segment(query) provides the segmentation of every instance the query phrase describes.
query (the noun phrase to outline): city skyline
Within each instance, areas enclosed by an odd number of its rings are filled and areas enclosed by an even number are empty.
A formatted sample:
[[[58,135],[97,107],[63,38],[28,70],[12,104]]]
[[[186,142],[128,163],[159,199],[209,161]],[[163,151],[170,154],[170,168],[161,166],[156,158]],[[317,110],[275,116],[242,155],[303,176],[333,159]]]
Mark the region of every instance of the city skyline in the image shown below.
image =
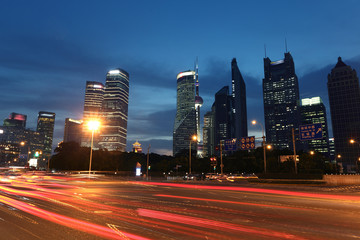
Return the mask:
[[[130,151],[133,143],[137,140],[146,148],[150,143],[152,152],[171,155],[173,122],[175,118],[176,106],[176,76],[179,71],[191,68],[194,58],[199,57],[199,74],[201,93],[204,103],[201,112],[201,124],[204,113],[210,110],[216,92],[231,80],[231,70],[229,66],[232,58],[236,58],[247,86],[247,98],[248,122],[255,119],[264,124],[261,84],[263,73],[264,43],[266,47],[266,55],[271,59],[282,59],[287,38],[288,48],[295,60],[295,69],[299,79],[300,98],[319,96],[323,99],[329,113],[329,106],[326,86],[327,75],[335,65],[337,59],[340,55],[344,62],[359,72],[360,54],[353,50],[358,48],[359,33],[353,30],[353,23],[360,20],[357,14],[360,4],[354,0],[340,6],[334,1],[312,3],[312,9],[303,2],[288,3],[284,2],[275,3],[261,2],[262,8],[259,4],[228,1],[231,4],[209,3],[205,6],[200,2],[190,4],[199,12],[193,19],[179,19],[174,16],[176,11],[180,11],[186,3],[168,3],[164,1],[152,3],[141,2],[142,8],[138,9],[135,3],[119,3],[110,1],[106,4],[57,3],[39,2],[40,8],[24,1],[19,7],[18,3],[6,2],[1,11],[2,27],[5,36],[0,40],[1,81],[3,88],[2,108],[0,114],[1,121],[9,116],[12,111],[27,115],[27,128],[36,129],[36,116],[39,111],[47,111],[56,113],[54,145],[63,139],[65,118],[82,119],[85,81],[104,82],[106,72],[119,66],[127,71],[131,75],[130,89],[127,150]],[[196,25],[196,40],[179,40],[186,30]],[[129,9],[120,19],[107,11],[114,12],[117,6]],[[259,129],[248,124],[249,135],[261,135]],[[273,19],[271,25],[261,26],[269,19]],[[219,18],[213,19],[212,11],[217,12]],[[240,9],[245,13],[241,16],[237,13]],[[120,31],[113,31],[118,26]],[[314,87],[314,80],[319,84]],[[153,18],[154,12],[159,16]]]

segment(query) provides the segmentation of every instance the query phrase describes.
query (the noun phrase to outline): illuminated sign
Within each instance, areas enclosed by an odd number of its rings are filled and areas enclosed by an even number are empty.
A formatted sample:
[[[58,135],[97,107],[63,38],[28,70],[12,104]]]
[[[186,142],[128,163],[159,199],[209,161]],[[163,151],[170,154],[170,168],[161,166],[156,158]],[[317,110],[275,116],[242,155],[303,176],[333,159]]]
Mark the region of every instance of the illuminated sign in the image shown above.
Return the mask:
[[[278,65],[284,63],[284,60],[279,60],[277,61],[272,62],[269,64],[274,65]]]
[[[4,132],[4,130],[2,129],[0,129],[0,134],[3,134]]]
[[[103,88],[103,86],[101,85],[93,85],[94,88]]]
[[[107,73],[110,74],[119,74],[120,72],[120,70],[116,69],[118,70],[111,70]]]
[[[303,125],[299,126],[299,131],[300,139],[301,141],[317,139],[322,139],[322,127],[321,123],[317,123],[315,124],[311,124]]]
[[[41,117],[54,117],[55,114],[40,114]]]
[[[319,104],[321,103],[321,101],[320,97],[314,97],[312,98],[306,98],[301,100],[301,105],[304,106]]]
[[[186,72],[182,72],[177,75],[177,79],[187,76],[190,76],[195,74],[195,72],[193,71],[188,71]]]
[[[244,150],[255,149],[255,136],[251,136],[249,137],[243,137],[239,140],[240,150]]]
[[[227,151],[236,151],[237,149],[237,139],[235,138],[231,139],[229,139],[223,140],[224,150]]]
[[[36,169],[37,165],[37,161],[39,160],[35,159],[30,159],[29,162],[29,167],[35,167]]]

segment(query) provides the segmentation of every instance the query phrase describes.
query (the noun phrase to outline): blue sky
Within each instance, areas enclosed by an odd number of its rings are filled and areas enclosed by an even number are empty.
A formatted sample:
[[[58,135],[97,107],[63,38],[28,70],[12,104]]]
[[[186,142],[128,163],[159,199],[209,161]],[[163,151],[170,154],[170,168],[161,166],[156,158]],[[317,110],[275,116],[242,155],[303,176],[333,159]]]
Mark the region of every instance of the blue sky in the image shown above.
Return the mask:
[[[151,151],[163,154],[172,154],[172,134],[176,105],[176,76],[179,72],[193,68],[195,59],[199,57],[200,94],[204,100],[202,115],[209,110],[214,100],[214,94],[222,87],[231,83],[230,67],[231,59],[235,56],[247,86],[248,120],[257,119],[263,122],[262,89],[264,47],[266,43],[267,56],[274,61],[283,58],[286,37],[289,50],[293,56],[299,81],[301,97],[321,96],[327,105],[326,80],[329,70],[336,64],[338,55],[359,72],[360,60],[360,33],[358,26],[360,19],[360,2],[355,0],[335,1],[169,1],[11,1],[4,0],[0,9],[0,78],[2,97],[0,101],[0,122],[12,112],[16,112],[28,115],[28,128],[35,128],[38,111],[51,111],[56,113],[55,143],[62,140],[65,117],[81,119],[86,81],[105,81],[106,71],[119,67],[130,73],[130,90],[128,132],[128,151],[136,139],[146,148],[151,143]],[[260,135],[260,129],[249,125],[249,134]]]

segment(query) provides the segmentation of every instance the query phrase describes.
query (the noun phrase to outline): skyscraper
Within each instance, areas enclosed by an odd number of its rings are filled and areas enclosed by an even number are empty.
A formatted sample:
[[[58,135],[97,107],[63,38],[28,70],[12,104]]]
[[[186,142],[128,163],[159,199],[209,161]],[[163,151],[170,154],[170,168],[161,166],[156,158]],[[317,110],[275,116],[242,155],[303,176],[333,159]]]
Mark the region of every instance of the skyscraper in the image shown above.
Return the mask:
[[[332,122],[332,127],[334,138],[336,155],[341,155],[341,158],[337,158],[342,164],[345,172],[355,171],[357,162],[360,156],[359,148],[360,144],[360,94],[359,79],[356,73],[356,71],[342,61],[340,56],[337,63],[328,76],[328,82],[327,82],[331,116]],[[353,139],[356,143],[351,144],[349,139]]]
[[[215,113],[214,109],[211,111],[207,112],[204,116],[203,138],[203,156],[206,157],[214,155],[214,146],[215,148],[214,139],[214,131],[215,133],[214,127]]]
[[[271,143],[276,148],[282,149],[292,147],[291,138],[291,134],[292,128],[297,129],[300,122],[300,117],[298,109],[299,101],[299,92],[298,79],[295,73],[294,61],[290,53],[287,52],[284,59],[272,62],[268,57],[264,58],[264,68],[263,91],[264,111],[266,135],[267,142]]]
[[[127,128],[128,112],[129,86],[129,74],[125,71],[119,68],[117,69],[111,70],[107,73],[106,80],[104,95],[102,106],[102,123],[100,129],[100,139],[99,146],[110,151],[125,151],[126,149]]]
[[[230,139],[231,137],[231,129],[233,120],[232,117],[233,116],[232,111],[232,106],[233,100],[231,95],[229,95],[229,88],[228,86],[224,86],[223,88],[218,91],[215,95],[215,99],[214,106],[215,114],[214,127],[215,125],[214,142],[215,146],[219,146],[221,140]]]
[[[248,136],[247,119],[246,91],[246,86],[243,78],[239,69],[235,58],[234,57],[231,63],[232,77],[232,96],[233,100],[232,109],[233,118],[232,129],[233,132],[231,137],[239,139],[242,137]]]
[[[307,141],[309,149],[317,152],[321,153],[329,158],[329,142],[328,127],[327,122],[326,109],[320,97],[314,97],[310,98],[301,99],[301,105],[300,109],[301,113],[301,124],[312,124],[321,123],[322,129],[322,138],[313,140]]]
[[[101,109],[103,101],[104,93],[104,85],[99,82],[90,81],[86,81],[85,97],[84,104],[83,121],[85,124],[81,125],[83,126],[81,141],[81,145],[86,147],[90,147],[91,138],[91,134],[86,123],[91,119],[96,119],[101,120]],[[94,134],[94,149],[98,148],[99,134]]]
[[[50,112],[40,111],[38,115],[37,128],[37,132],[38,132],[44,136],[44,145],[43,156],[46,158],[50,157],[52,152],[52,146],[54,129],[55,121],[55,113]]]
[[[195,71],[187,70],[189,71],[182,72],[177,75],[177,110],[174,124],[173,137],[173,155],[175,155],[181,151],[189,148],[190,143],[192,135],[197,135],[197,124],[195,104],[196,99],[195,84]],[[197,143],[191,144],[192,149],[197,150]]]
[[[66,118],[65,120],[64,135],[64,142],[75,142],[81,144],[82,128],[83,121],[81,120],[77,120],[69,118]]]
[[[201,136],[200,119],[200,108],[203,104],[203,100],[199,94],[199,87],[198,68],[198,63],[196,59],[195,69],[195,73],[194,77],[195,83],[195,101],[196,119],[197,137],[197,141],[199,144],[201,140]]]

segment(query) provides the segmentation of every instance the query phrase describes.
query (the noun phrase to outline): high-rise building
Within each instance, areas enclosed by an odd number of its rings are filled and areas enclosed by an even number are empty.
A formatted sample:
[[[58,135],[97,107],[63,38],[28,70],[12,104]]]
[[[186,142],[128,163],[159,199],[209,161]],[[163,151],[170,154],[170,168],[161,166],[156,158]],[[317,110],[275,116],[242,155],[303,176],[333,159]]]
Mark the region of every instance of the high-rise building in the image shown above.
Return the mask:
[[[232,77],[232,94],[233,102],[232,107],[233,121],[232,126],[233,132],[231,137],[239,139],[242,137],[248,136],[247,119],[246,91],[246,86],[243,78],[239,69],[235,58],[234,57],[231,63]]]
[[[335,146],[336,156],[340,155],[341,157],[336,159],[343,165],[344,172],[351,172],[355,171],[357,162],[360,156],[359,145],[360,147],[360,93],[359,80],[356,71],[342,61],[340,56],[337,63],[328,76],[328,81],[327,83],[331,117],[333,134],[335,142]],[[351,145],[350,141],[352,139],[356,142]]]
[[[312,124],[321,123],[322,129],[322,139],[316,139],[308,141],[307,142],[309,150],[313,150],[313,151],[321,153],[329,158],[329,141],[327,121],[326,113],[326,109],[320,97],[309,98],[301,99],[301,105],[300,109],[301,115],[301,124],[305,125],[308,124]]]
[[[196,99],[195,84],[195,71],[190,70],[182,72],[177,75],[177,110],[174,124],[173,137],[173,156],[185,149],[189,149],[190,142],[193,135],[197,135],[197,124],[195,104]],[[197,150],[197,142],[190,145],[193,150]]]
[[[198,64],[196,59],[195,70],[195,76],[194,74],[195,80],[195,101],[196,119],[197,137],[198,147],[200,146],[201,137],[200,118],[200,108],[203,104],[203,100],[199,94],[199,87],[198,68]],[[199,153],[199,149],[198,148],[198,153]]]
[[[231,95],[229,95],[229,88],[228,86],[224,86],[223,88],[218,91],[215,95],[214,110],[215,110],[214,127],[215,131],[214,136],[214,142],[215,146],[219,146],[221,140],[230,139],[231,137],[231,129],[233,120],[232,117],[233,116],[232,111],[232,106],[233,100]]]
[[[110,151],[126,151],[127,129],[128,111],[129,89],[129,74],[125,71],[119,68],[117,69],[111,70],[107,73],[106,80],[104,95],[101,112],[102,112],[102,123],[100,129],[100,140],[99,144],[100,148],[106,149]]]
[[[86,81],[85,97],[84,104],[83,120],[84,124],[82,126],[83,130],[82,128],[81,146],[90,147],[91,141],[91,137],[92,133],[88,130],[87,121],[96,119],[101,121],[101,109],[103,101],[104,93],[104,85],[99,82],[90,81]],[[99,134],[95,133],[94,137],[93,146],[96,150],[98,148]]]
[[[64,142],[75,142],[81,144],[82,128],[83,121],[81,120],[77,120],[69,118],[66,118],[65,120],[64,135]]]
[[[298,129],[300,121],[300,116],[298,108],[299,104],[299,92],[298,79],[295,73],[294,61],[290,53],[287,52],[284,59],[277,61],[271,61],[268,57],[264,58],[264,68],[263,91],[264,111],[266,134],[266,140],[276,148],[283,149],[288,148],[292,146],[291,136],[292,128]]]
[[[53,135],[54,131],[55,119],[55,113],[50,112],[40,111],[38,115],[37,126],[37,132],[38,132],[44,136],[44,146],[43,155],[45,158],[49,158],[51,156],[52,150]]]
[[[215,114],[215,110],[207,112],[204,116],[204,120],[203,135],[203,156],[206,157],[214,155],[214,150],[215,146],[214,139],[214,126]]]
[[[26,126],[26,124],[27,116],[23,114],[15,113],[14,112],[9,115],[9,118],[4,120],[4,126],[16,127],[25,128]]]

